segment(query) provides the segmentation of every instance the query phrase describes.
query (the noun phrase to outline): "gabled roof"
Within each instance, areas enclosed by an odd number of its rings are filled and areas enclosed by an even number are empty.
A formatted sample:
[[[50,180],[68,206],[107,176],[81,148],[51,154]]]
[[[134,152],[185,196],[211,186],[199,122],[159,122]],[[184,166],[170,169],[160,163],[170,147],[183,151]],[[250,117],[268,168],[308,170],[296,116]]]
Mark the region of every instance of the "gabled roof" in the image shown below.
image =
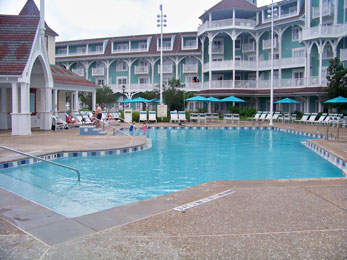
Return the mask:
[[[54,84],[73,85],[78,86],[85,86],[98,88],[98,86],[92,82],[82,77],[81,77],[74,73],[58,65],[51,65],[51,69],[53,78]]]
[[[29,16],[40,17],[40,12],[38,8],[33,0],[27,0],[26,4],[24,6],[19,14],[19,16]],[[58,34],[54,31],[45,23],[46,33],[53,36],[58,36]]]
[[[246,0],[223,0],[208,10],[202,15],[198,18],[201,19],[209,13],[221,10],[228,9],[234,9],[232,8],[239,9],[245,9],[257,11],[258,9],[257,7]]]
[[[39,22],[39,17],[27,16],[18,16],[0,15],[0,75],[20,75],[22,74],[29,57],[33,42]]]

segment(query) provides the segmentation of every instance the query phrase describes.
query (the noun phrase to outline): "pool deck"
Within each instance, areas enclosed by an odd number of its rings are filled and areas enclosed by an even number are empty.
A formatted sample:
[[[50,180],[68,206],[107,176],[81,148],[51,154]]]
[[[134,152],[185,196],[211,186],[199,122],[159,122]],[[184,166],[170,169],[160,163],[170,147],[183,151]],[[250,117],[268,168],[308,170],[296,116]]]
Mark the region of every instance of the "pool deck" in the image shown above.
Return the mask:
[[[320,179],[268,180],[240,181],[214,181],[162,196],[72,219],[67,218],[0,188],[0,259],[237,259],[347,259],[347,178],[326,178]],[[57,132],[35,131],[29,136],[11,136],[9,131],[0,131],[0,144],[26,152],[33,151],[37,155],[59,151],[113,149],[121,147],[135,146],[144,143],[144,137],[111,137],[79,136],[76,130],[62,130]],[[314,140],[317,145],[347,161],[347,129],[340,129],[340,136],[344,141],[336,141]],[[293,124],[274,124],[278,127],[317,134],[316,126]],[[0,151],[0,160],[5,161],[19,159],[7,151]],[[196,201],[183,211],[178,211],[174,208]],[[230,191],[226,196],[212,196],[225,191]],[[251,126],[255,123],[241,122],[241,126]],[[177,126],[177,124],[156,124],[156,126]]]

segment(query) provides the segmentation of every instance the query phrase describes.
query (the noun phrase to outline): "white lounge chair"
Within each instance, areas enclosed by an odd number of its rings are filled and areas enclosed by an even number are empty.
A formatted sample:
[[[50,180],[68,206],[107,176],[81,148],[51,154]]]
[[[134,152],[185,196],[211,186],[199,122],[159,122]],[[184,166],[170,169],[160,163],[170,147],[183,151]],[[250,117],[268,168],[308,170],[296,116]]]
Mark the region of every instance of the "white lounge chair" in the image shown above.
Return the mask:
[[[314,123],[318,124],[322,124],[327,116],[327,113],[322,113],[322,115],[318,118],[319,119],[314,122]]]
[[[262,115],[262,111],[257,111],[257,112],[254,116],[253,118],[249,118],[252,120],[257,121],[259,120],[261,115]]]
[[[186,122],[187,121],[186,116],[186,115],[185,111],[179,111],[178,114],[178,118],[179,122]]]
[[[52,125],[54,128],[54,130],[61,129],[69,129],[69,126],[67,122],[60,118],[56,116],[52,116]]]
[[[212,122],[212,113],[206,113],[206,121],[208,121]]]
[[[145,111],[140,111],[140,116],[139,121],[142,122],[146,122],[147,120],[147,112]]]
[[[157,122],[156,113],[155,111],[149,111],[149,116],[148,121],[151,122]]]
[[[170,111],[170,123],[174,122],[178,122],[179,118],[178,120],[178,115],[177,111]]]
[[[204,113],[199,113],[199,124],[203,123],[206,124],[206,114]]]
[[[284,114],[283,119],[284,124],[286,122],[290,123],[291,119],[291,115],[289,114]]]
[[[232,124],[235,120],[238,124],[240,121],[240,115],[238,114],[232,114]]]
[[[191,113],[190,116],[190,121],[193,122],[195,121],[196,122],[200,121],[199,120],[199,114],[195,113]]]
[[[300,120],[295,120],[295,122],[302,123],[306,123],[307,122],[310,115],[310,113],[304,113],[304,114]]]
[[[230,121],[231,124],[233,120],[233,118],[232,114],[224,114],[224,122],[227,123],[227,121]]]
[[[307,123],[313,123],[311,124],[315,123],[316,119],[318,115],[318,113],[312,113],[307,121]]]
[[[214,122],[218,122],[219,120],[219,114],[217,113],[212,113],[212,121]]]
[[[273,116],[273,120],[275,121],[279,121],[278,120],[280,114],[280,112],[275,112]]]
[[[271,114],[269,111],[269,114],[268,112],[266,116],[263,120],[263,121],[268,120],[272,119],[271,118]],[[272,115],[273,117],[273,114]]]
[[[259,120],[265,121],[264,120],[266,117],[268,113],[269,112],[264,111],[259,118]]]

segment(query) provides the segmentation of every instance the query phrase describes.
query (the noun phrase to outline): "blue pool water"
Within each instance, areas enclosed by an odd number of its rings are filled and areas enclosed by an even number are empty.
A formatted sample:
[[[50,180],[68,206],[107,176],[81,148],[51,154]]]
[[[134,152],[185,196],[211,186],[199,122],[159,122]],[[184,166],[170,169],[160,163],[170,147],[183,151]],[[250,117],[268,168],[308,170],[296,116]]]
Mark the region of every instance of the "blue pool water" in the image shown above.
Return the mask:
[[[81,158],[62,158],[55,161],[79,169],[81,173],[81,182],[77,184],[75,172],[48,164],[41,163],[0,170],[0,186],[1,186],[49,208],[68,217],[74,217],[154,197],[214,180],[240,180],[339,177],[344,176],[340,170],[311,151],[301,144],[308,137],[290,134],[275,130],[226,130],[218,129],[184,130],[179,129],[165,130],[147,130],[147,136],[152,139],[153,147],[148,150],[129,154],[100,156]]]

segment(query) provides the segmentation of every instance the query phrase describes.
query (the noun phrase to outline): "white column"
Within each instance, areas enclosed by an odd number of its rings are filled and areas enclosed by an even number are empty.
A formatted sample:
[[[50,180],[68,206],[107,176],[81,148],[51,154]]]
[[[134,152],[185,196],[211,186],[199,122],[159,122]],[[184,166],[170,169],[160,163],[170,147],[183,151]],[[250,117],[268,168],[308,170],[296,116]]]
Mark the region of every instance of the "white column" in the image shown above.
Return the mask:
[[[12,117],[12,135],[27,135],[31,134],[31,125],[30,104],[29,100],[30,95],[29,91],[30,87],[30,85],[26,83],[21,83],[20,86],[21,107],[21,111],[19,113],[18,98],[18,88],[17,83],[13,83],[12,86],[12,111],[13,111],[11,115]]]
[[[209,36],[209,89],[213,88],[212,87],[212,69],[211,71],[212,63],[212,45],[213,41],[212,36]]]
[[[258,34],[255,40],[256,40],[256,69],[257,67],[256,74],[256,88],[259,88],[259,39]],[[258,101],[258,98],[257,99]]]
[[[235,8],[231,9],[233,10],[233,22],[232,20],[233,24],[233,28],[235,25]]]
[[[307,28],[310,28],[311,26],[311,10],[312,12],[311,0],[308,0],[308,12],[306,13],[307,15],[308,24],[307,22]]]
[[[204,54],[205,56],[204,47],[204,42],[205,42],[203,38],[202,40],[202,54],[201,65],[202,75],[201,82],[204,83]]]
[[[93,91],[92,94],[92,109],[93,111],[96,107],[96,91]]]
[[[310,84],[310,76],[311,78],[310,71],[310,66],[311,66],[310,62],[311,62],[310,58],[311,54],[310,49],[306,47],[306,70],[305,68],[306,73],[307,83],[306,83],[308,87]]]
[[[44,87],[40,88],[40,95],[41,99],[40,110],[40,129],[43,130],[49,130],[51,129],[52,117],[52,88],[49,88],[46,84]]]
[[[53,111],[55,115],[57,115],[58,107],[58,91],[57,89],[53,89]]]
[[[279,53],[279,63],[278,74],[278,78],[279,82],[278,83],[278,87],[281,88],[282,71],[281,71],[282,55],[282,35],[280,31],[278,34]]]
[[[12,83],[12,113],[17,113],[19,112],[18,101],[18,87],[17,83]]]
[[[131,87],[131,72],[132,62],[130,61],[128,61],[128,92],[130,95]]]
[[[237,38],[236,37],[232,37],[232,41],[233,55],[232,53],[233,57],[233,80],[232,85],[234,89],[235,87],[235,54],[236,56],[235,52],[236,54],[235,46],[235,42]]]
[[[323,54],[322,45],[321,43],[318,49],[319,55],[319,69],[318,74],[319,79],[318,81],[320,86],[322,82],[321,76],[322,78],[322,62]]]
[[[334,24],[335,26],[338,22],[337,17],[338,19],[338,1],[336,0],[334,0]],[[344,12],[342,13],[345,13],[345,9]]]
[[[110,85],[109,82],[109,74],[110,64],[111,63],[107,62],[106,67],[106,78],[107,76],[106,81],[106,85],[109,86]]]
[[[30,85],[26,83],[21,83],[20,86],[21,92],[20,90],[21,100],[21,113],[30,113],[30,87],[29,87]]]
[[[175,60],[176,74],[176,79],[179,79],[179,61],[177,60]]]
[[[74,94],[74,103],[75,107],[74,105],[74,110],[72,111],[77,112],[78,112],[80,108],[79,107],[79,99],[78,97],[79,91],[75,91]]]
[[[7,94],[6,96],[7,89],[5,88],[1,88],[1,103],[0,124],[0,129],[8,129],[8,125],[7,106]]]
[[[319,25],[322,26],[323,22],[323,14],[322,16],[323,12],[323,4],[322,6],[323,0],[319,0],[319,8],[320,20]]]

